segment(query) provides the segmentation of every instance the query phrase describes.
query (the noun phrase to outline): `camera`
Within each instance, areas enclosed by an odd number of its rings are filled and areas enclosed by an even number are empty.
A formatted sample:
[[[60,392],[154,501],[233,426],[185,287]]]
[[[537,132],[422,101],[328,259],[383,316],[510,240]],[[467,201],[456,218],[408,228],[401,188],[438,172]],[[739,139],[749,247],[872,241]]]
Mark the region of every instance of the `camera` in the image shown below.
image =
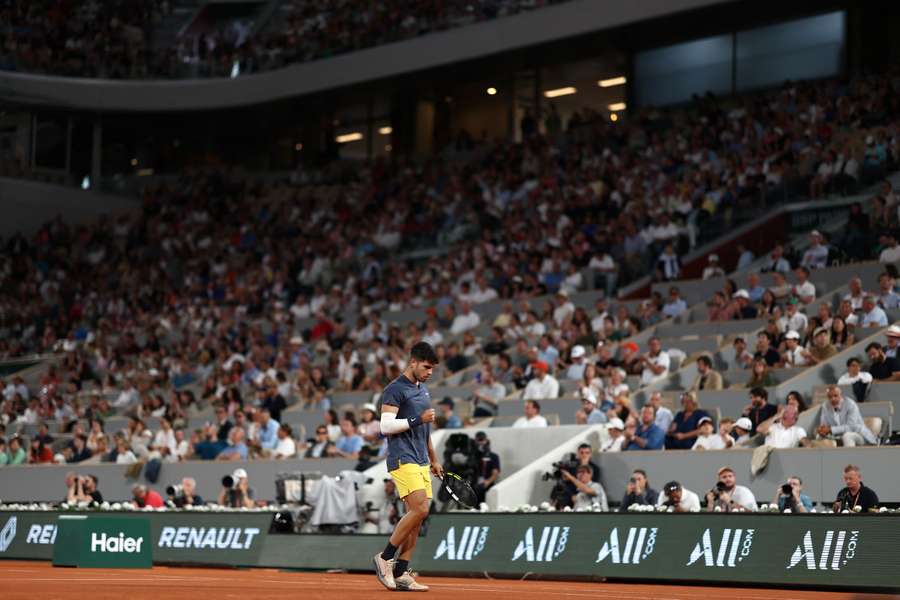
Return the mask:
[[[222,486],[229,489],[233,489],[237,487],[237,480],[230,475],[225,475],[222,479]]]
[[[792,495],[793,493],[793,488],[790,483],[786,483],[781,486],[781,490],[784,495]]]
[[[716,483],[714,488],[710,492],[714,497],[717,501],[720,498],[721,494],[725,489],[726,487],[723,482],[720,481]]]
[[[567,471],[574,475],[577,470],[579,463],[574,453],[570,453],[560,461],[553,463],[552,466],[554,470],[551,472],[546,472],[541,476],[542,481],[547,481],[551,479],[558,480],[562,480],[562,471]]]
[[[184,495],[183,485],[169,485],[166,489],[166,495],[173,497],[180,497]]]

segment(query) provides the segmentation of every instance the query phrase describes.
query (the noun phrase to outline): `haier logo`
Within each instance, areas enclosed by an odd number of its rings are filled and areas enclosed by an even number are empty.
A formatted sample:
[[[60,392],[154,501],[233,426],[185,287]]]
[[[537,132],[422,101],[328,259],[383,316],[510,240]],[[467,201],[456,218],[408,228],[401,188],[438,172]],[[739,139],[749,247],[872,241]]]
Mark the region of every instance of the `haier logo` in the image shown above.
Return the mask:
[[[524,537],[519,542],[512,556],[513,562],[524,555],[527,562],[541,561],[549,562],[560,556],[566,548],[570,527],[550,526],[544,526],[541,531],[540,537],[536,550],[534,540],[534,527],[529,527],[526,531]]]
[[[630,527],[625,540],[624,549],[620,549],[620,540],[618,528],[613,528],[608,539],[603,545],[595,562],[599,563],[610,557],[612,564],[638,564],[649,557],[653,552],[657,536],[658,528],[643,528]]]
[[[17,516],[11,516],[0,532],[0,552],[5,552],[11,544],[14,539],[16,534],[17,520]]]
[[[91,552],[122,553],[137,553],[141,552],[141,547],[144,541],[142,537],[135,538],[127,537],[121,532],[116,536],[109,536],[105,533],[99,534],[92,532],[91,537]]]
[[[824,542],[819,553],[818,566],[811,531],[806,531],[801,544],[796,547],[790,559],[787,569],[795,567],[805,559],[805,565],[808,570],[829,570],[829,558],[831,559],[830,570],[838,571],[850,560],[855,557],[857,547],[859,540],[859,531],[829,530],[825,534]]]
[[[484,548],[490,527],[477,527],[465,526],[460,537],[456,537],[455,527],[449,527],[445,537],[440,543],[434,555],[434,560],[446,555],[447,560],[463,560],[467,561],[478,555]]]
[[[717,553],[714,548],[709,528],[705,530],[700,541],[695,546],[686,565],[691,566],[702,558],[706,567],[736,567],[738,563],[750,555],[753,543],[754,529],[737,529],[725,528],[722,533]]]
[[[246,550],[250,549],[254,539],[260,532],[260,528],[223,528],[211,527],[207,528],[183,527],[175,527],[167,526],[162,529],[158,543],[158,547],[174,548],[217,549]]]

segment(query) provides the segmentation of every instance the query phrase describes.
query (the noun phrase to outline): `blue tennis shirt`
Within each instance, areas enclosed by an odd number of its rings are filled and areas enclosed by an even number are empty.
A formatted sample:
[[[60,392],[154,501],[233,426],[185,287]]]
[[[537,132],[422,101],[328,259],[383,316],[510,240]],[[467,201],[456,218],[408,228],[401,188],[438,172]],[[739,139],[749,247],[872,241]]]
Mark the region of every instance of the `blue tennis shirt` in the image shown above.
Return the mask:
[[[430,433],[430,424],[426,423],[397,434],[387,436],[388,443],[387,458],[387,469],[391,471],[397,469],[402,464],[414,464],[425,466],[430,464],[428,453],[428,441]],[[426,409],[431,408],[431,397],[426,385],[422,383],[417,385],[402,374],[384,389],[382,400],[382,404],[398,407],[397,419],[408,419],[421,415]]]

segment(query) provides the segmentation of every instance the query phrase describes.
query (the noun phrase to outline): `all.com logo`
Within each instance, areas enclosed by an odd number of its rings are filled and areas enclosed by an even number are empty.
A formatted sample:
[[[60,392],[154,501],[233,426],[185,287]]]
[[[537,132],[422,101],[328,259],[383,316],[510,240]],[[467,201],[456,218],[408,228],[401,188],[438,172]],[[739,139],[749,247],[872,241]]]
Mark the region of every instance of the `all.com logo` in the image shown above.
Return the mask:
[[[558,526],[546,526],[541,529],[539,540],[535,546],[534,527],[529,527],[515,549],[512,558],[513,562],[524,555],[527,562],[541,561],[550,562],[561,555],[565,550],[567,544],[570,528]]]
[[[445,556],[449,560],[458,560],[469,561],[482,552],[486,543],[490,527],[484,526],[465,526],[462,530],[461,536],[457,537],[455,527],[451,526],[447,532],[445,538],[441,540],[435,553],[434,560]]]
[[[733,568],[751,554],[755,529],[740,529],[724,528],[721,537],[718,541],[718,548],[716,548],[716,540],[713,540],[710,529],[706,529],[691,553],[687,566],[691,566],[701,560],[706,567],[720,567]]]
[[[620,543],[620,538],[618,528],[613,528],[598,554],[595,562],[599,563],[609,558],[613,564],[638,564],[653,554],[659,528],[635,527],[629,527],[625,538],[624,547]]]
[[[799,565],[804,566],[809,570],[829,570],[838,571],[855,557],[859,540],[859,531],[833,530],[826,531],[821,546],[815,543],[812,536],[812,532],[808,530],[804,535],[801,543],[795,549],[786,568],[790,569]]]
[[[17,516],[12,516],[0,531],[0,552],[5,552],[10,546],[15,538],[17,526]]]

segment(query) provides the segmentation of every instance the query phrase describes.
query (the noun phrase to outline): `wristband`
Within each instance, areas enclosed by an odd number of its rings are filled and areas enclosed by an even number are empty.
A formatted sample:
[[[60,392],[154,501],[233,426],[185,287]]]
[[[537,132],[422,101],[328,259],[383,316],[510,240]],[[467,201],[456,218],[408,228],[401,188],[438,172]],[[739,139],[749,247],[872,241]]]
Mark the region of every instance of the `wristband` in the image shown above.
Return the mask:
[[[420,416],[414,416],[416,417],[409,418],[408,421],[410,429],[423,425],[423,424],[422,420]]]

